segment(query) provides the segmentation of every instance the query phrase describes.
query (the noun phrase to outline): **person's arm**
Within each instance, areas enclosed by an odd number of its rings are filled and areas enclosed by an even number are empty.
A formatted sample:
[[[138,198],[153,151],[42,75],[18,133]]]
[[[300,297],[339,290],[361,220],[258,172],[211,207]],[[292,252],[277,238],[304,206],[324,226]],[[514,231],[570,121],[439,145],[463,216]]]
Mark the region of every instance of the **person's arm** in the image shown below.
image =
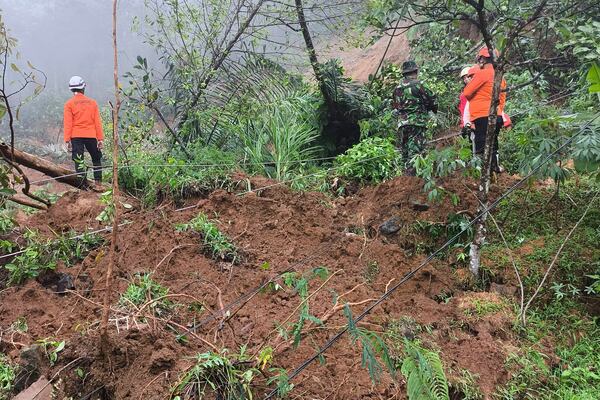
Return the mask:
[[[95,122],[96,138],[98,142],[102,142],[104,138],[101,115],[100,116],[99,108],[97,104],[95,104]]]
[[[483,73],[476,73],[471,81],[464,87],[463,93],[468,100],[472,100],[475,94],[486,82],[485,77]]]
[[[422,85],[421,86],[421,92],[423,93],[425,100],[426,106],[428,111],[432,111],[437,114],[438,108],[438,107],[435,96],[429,89]]]
[[[69,103],[68,102],[64,104],[63,119],[63,124],[64,142],[67,143],[71,141],[73,124],[73,118],[71,108]]]
[[[462,117],[464,125],[467,126],[471,126],[470,109],[469,101],[467,101],[464,108]]]

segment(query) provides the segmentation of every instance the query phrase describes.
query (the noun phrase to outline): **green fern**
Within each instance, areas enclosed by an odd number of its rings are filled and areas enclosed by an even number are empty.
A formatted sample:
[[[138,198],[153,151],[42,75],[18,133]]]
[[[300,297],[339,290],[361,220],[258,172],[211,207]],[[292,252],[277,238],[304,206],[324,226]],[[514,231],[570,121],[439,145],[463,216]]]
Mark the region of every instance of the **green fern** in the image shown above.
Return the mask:
[[[384,340],[376,333],[367,329],[356,326],[349,306],[347,303],[343,309],[348,321],[348,331],[353,345],[360,341],[362,349],[361,367],[366,368],[373,383],[377,383],[380,376],[383,371],[383,368],[377,358],[378,354],[392,376],[395,376],[395,365],[391,356],[390,356],[388,347]]]
[[[401,371],[407,380],[407,392],[409,400],[449,400],[448,383],[443,368],[441,360],[438,353],[421,347],[418,342],[404,339],[405,358],[402,362]]]

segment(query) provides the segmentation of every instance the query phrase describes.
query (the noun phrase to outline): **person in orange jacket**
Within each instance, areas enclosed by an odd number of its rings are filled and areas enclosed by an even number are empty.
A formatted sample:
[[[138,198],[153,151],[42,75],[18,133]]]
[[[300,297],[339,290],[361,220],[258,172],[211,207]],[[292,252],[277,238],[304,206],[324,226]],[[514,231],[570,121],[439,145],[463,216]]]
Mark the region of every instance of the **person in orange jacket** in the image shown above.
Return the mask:
[[[90,188],[87,183],[86,172],[87,172],[84,161],[84,151],[87,149],[92,159],[94,175],[96,185],[94,189],[101,189],[102,173],[102,167],[101,163],[103,144],[103,135],[102,122],[97,103],[92,99],[84,95],[86,84],[84,80],[78,76],[73,76],[69,82],[69,88],[73,93],[73,97],[66,102],[64,106],[64,140],[67,145],[68,151],[71,151],[73,160],[75,164],[76,172],[80,173],[80,188],[86,190]]]
[[[475,154],[479,155],[483,155],[485,146],[488,123],[489,112],[491,103],[494,77],[495,73],[491,58],[487,47],[483,47],[478,53],[477,60],[479,64],[470,70],[473,76],[471,80],[464,88],[463,93],[469,103],[469,110],[471,122],[474,126],[474,144]],[[497,117],[495,133],[495,140],[493,146],[492,170],[496,172],[500,172],[500,168],[498,162],[498,134],[504,122],[502,117],[506,100],[506,92],[502,91],[500,95],[497,111]],[[506,88],[506,82],[502,79],[501,88]]]

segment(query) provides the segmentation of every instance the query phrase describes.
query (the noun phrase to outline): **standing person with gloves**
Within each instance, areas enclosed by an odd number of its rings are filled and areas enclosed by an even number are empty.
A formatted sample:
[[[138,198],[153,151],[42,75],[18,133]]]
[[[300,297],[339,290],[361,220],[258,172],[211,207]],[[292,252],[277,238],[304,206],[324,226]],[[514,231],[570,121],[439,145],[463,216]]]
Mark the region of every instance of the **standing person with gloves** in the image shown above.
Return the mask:
[[[462,91],[459,97],[459,107],[458,105],[459,112],[461,133],[463,137],[467,138],[471,142],[473,154],[475,154],[474,143],[474,134],[471,121],[469,103],[466,97]],[[460,73],[460,78],[464,84],[463,89],[472,79],[473,74],[471,70],[473,67],[468,66],[462,69]]]
[[[489,112],[492,99],[493,84],[495,72],[490,54],[487,47],[483,47],[478,53],[477,60],[479,64],[471,69],[473,77],[469,83],[465,86],[463,93],[469,103],[470,120],[474,126],[475,137],[474,144],[475,154],[482,156],[484,152],[488,123]],[[500,172],[498,161],[498,134],[503,124],[502,116],[506,99],[506,92],[502,91],[500,94],[499,103],[497,110],[497,119],[495,133],[495,140],[493,146],[492,171],[496,172]],[[501,89],[506,88],[506,82],[502,79]]]
[[[73,97],[66,102],[64,106],[64,140],[67,145],[68,150],[72,152],[72,158],[75,164],[76,172],[80,173],[80,188],[84,190],[90,189],[87,180],[86,174],[87,170],[85,166],[84,157],[84,150],[88,151],[92,159],[94,175],[95,185],[92,189],[97,190],[102,190],[101,184],[102,178],[102,167],[101,163],[103,143],[103,135],[102,122],[97,103],[92,99],[84,95],[86,84],[84,80],[78,76],[73,76],[69,82],[69,88],[73,93]]]
[[[410,161],[413,156],[424,153],[426,143],[425,136],[427,122],[429,118],[428,113],[430,111],[437,113],[437,104],[433,95],[418,79],[418,67],[414,61],[407,61],[402,64],[402,73],[404,78],[398,87],[396,87],[393,93],[393,104],[394,114],[399,118],[398,127],[398,138],[399,144],[406,170],[406,175],[414,175],[415,171],[410,165]]]

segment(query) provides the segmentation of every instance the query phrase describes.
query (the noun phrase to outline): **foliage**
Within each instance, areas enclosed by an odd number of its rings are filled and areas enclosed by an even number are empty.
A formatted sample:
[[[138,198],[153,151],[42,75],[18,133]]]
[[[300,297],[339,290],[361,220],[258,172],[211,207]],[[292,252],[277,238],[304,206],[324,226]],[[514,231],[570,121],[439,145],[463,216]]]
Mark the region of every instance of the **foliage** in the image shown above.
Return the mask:
[[[215,223],[210,221],[204,213],[199,213],[198,216],[193,219],[188,223],[176,225],[176,229],[181,232],[187,231],[191,230],[201,235],[203,239],[203,249],[208,252],[213,259],[218,260],[225,260],[235,262],[239,259],[239,255],[238,250],[228,237],[220,231]]]
[[[317,267],[306,273],[302,276],[296,272],[288,272],[283,274],[282,278],[284,285],[292,289],[297,293],[301,300],[298,320],[289,327],[289,333],[286,326],[279,327],[279,333],[285,338],[292,336],[294,340],[293,347],[298,347],[302,338],[302,330],[306,322],[309,321],[322,326],[322,321],[310,313],[309,296],[309,282],[315,278],[326,279],[330,272],[324,267]]]
[[[150,310],[157,315],[163,315],[173,307],[173,303],[164,297],[168,296],[169,290],[153,280],[151,272],[150,273],[136,274],[133,281],[129,284],[126,290],[121,296],[119,302],[120,305],[127,308],[138,307],[147,304]]]
[[[246,362],[248,360],[243,347],[238,355],[228,356],[228,352],[225,348],[220,354],[210,352],[198,354],[195,358],[195,364],[183,374],[176,386],[172,389],[171,398],[175,400],[208,398],[212,393],[217,398],[225,400],[253,399],[251,383],[259,371],[255,368],[248,368]]]
[[[53,341],[48,338],[44,338],[46,339],[41,339],[36,342],[43,347],[44,351],[48,358],[51,366],[55,366],[54,365],[58,359],[58,354],[64,350],[66,342],[64,341]]]
[[[344,306],[344,313],[348,322],[348,331],[353,345],[360,343],[362,349],[361,366],[367,369],[372,382],[376,384],[382,372],[382,368],[377,358],[378,355],[385,366],[392,375],[395,376],[395,364],[390,354],[386,343],[378,334],[365,328],[356,326],[355,322],[348,304]]]
[[[13,386],[13,382],[16,376],[14,367],[11,364],[8,359],[4,354],[0,353],[0,399],[8,399]]]
[[[405,357],[402,362],[401,371],[407,380],[407,391],[409,400],[449,400],[448,385],[439,354],[437,352],[424,348],[416,341],[411,341],[405,338]]]
[[[294,384],[290,383],[288,374],[286,370],[282,368],[272,368],[268,371],[277,373],[277,374],[268,379],[267,382],[268,385],[275,383],[276,385],[277,396],[282,399],[287,397],[287,395],[294,389]]]
[[[477,177],[481,172],[481,160],[477,157],[472,157],[472,152],[465,140],[460,140],[457,144],[440,150],[436,149],[432,149],[427,155],[417,155],[412,161],[418,176],[422,178],[425,182],[423,190],[428,193],[428,201],[439,201],[449,195],[451,200],[454,205],[458,204],[460,200],[456,194],[449,192],[442,186],[438,184],[438,178],[443,178],[451,175],[460,169],[465,177]]]
[[[377,137],[371,137],[365,139],[342,154],[335,159],[334,166],[337,175],[346,179],[363,183],[378,183],[387,179],[393,178],[397,173],[399,166],[399,156],[391,140]]]
[[[507,306],[503,302],[499,302],[490,300],[474,298],[471,301],[469,305],[464,309],[464,313],[469,316],[482,317],[486,315],[492,314],[502,310]]]
[[[320,132],[319,109],[319,102],[312,94],[300,91],[289,97],[276,97],[268,104],[255,102],[248,105],[250,110],[245,110],[241,117],[229,123],[227,127],[241,142],[244,155],[246,169],[251,172],[258,172],[268,177],[279,180],[289,179],[296,170],[304,163],[309,162],[319,154],[319,147],[315,144]]]
[[[27,229],[23,235],[27,243],[24,249],[24,252],[18,255],[9,263],[3,267],[9,271],[9,284],[20,284],[28,279],[37,277],[41,273],[46,270],[55,270],[58,261],[62,261],[66,266],[70,266],[84,258],[89,252],[103,243],[103,239],[100,236],[92,234],[85,234],[77,238],[71,238],[64,236],[60,236],[55,240],[42,240],[36,232]]]
[[[123,167],[119,172],[119,181],[125,190],[136,196],[140,196],[144,204],[151,206],[166,198],[172,198],[176,200],[207,193],[215,189],[226,187],[230,182],[230,176],[236,167],[235,156],[231,153],[225,152],[209,146],[202,146],[198,142],[186,146],[195,157],[190,161],[176,155],[165,158],[160,154],[144,150],[139,150],[130,154],[131,164]]]

